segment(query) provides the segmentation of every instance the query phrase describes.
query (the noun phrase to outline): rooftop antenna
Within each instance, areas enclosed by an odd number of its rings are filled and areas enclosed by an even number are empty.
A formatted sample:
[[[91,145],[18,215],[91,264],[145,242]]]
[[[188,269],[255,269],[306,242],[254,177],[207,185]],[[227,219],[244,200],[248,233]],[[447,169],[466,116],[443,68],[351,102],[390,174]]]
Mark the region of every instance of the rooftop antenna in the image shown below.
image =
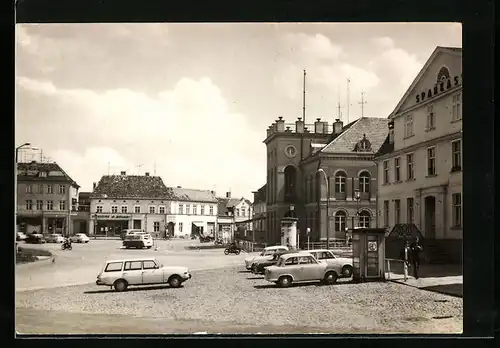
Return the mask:
[[[359,103],[361,106],[361,117],[364,117],[364,104],[368,103],[364,100],[364,96],[365,94],[363,91],[361,94],[361,101]]]
[[[305,120],[306,113],[305,99],[306,97],[306,83],[306,71],[304,68],[303,73],[303,121],[305,126],[305,124],[306,118]]]
[[[143,164],[138,164],[140,165],[136,165],[137,169],[137,175],[139,175],[139,170],[141,166],[142,168]]]
[[[341,109],[342,107],[340,103],[341,94],[340,93],[340,86],[338,89],[338,107],[337,105],[338,111],[338,117],[341,121],[342,119]]]
[[[155,158],[154,165],[154,176],[156,176],[156,160]]]
[[[346,122],[349,123],[349,111],[350,103],[349,99],[350,93],[349,89],[351,80],[350,79],[348,76],[347,81],[347,118]]]
[[[110,161],[108,161],[108,177],[110,174]]]

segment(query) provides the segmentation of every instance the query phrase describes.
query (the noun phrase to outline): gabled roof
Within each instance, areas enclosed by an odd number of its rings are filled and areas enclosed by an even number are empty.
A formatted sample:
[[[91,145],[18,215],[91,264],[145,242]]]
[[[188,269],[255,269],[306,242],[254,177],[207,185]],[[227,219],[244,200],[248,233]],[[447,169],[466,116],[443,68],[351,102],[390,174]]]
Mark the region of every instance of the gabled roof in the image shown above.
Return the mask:
[[[352,123],[323,148],[319,152],[326,153],[362,153],[373,154],[377,152],[384,142],[389,130],[388,127],[388,121],[386,118],[362,117]],[[368,151],[356,152],[357,145],[365,138],[371,145]]]
[[[227,213],[230,211],[227,206],[227,204],[229,200],[228,198],[217,198],[218,204],[218,216],[226,216],[230,215]]]
[[[160,176],[118,175],[106,175],[101,177],[101,178],[93,192],[91,197],[101,197],[105,194],[107,197],[134,198],[153,198],[171,200],[174,198],[174,194],[171,188],[166,188]]]
[[[448,52],[456,54],[462,54],[462,48],[458,47],[451,47],[437,46],[422,68],[401,99],[389,116],[388,118],[393,118],[393,116],[397,114],[399,110],[416,86],[422,78],[425,73],[433,62],[437,55],[443,52]]]
[[[386,154],[388,154],[394,151],[394,143],[390,143],[389,140],[389,136],[388,134],[384,142],[377,153],[376,152],[375,157],[382,156]]]
[[[228,199],[227,204],[226,202],[226,207],[231,208],[229,207],[234,207],[243,201],[249,205],[251,205],[251,202],[247,199],[243,197],[241,198],[232,198]]]
[[[77,188],[81,187],[55,162],[49,163],[43,163],[32,161],[33,162],[21,163],[17,163],[17,181],[36,181],[59,182],[67,182]],[[40,173],[45,173],[46,176],[40,176]]]
[[[173,198],[180,201],[206,202],[218,203],[218,201],[214,194],[209,190],[190,189],[184,188],[169,188],[173,193]]]
[[[264,185],[256,191],[254,193],[254,200],[253,204],[261,203],[265,203],[266,201],[266,194],[267,184]]]

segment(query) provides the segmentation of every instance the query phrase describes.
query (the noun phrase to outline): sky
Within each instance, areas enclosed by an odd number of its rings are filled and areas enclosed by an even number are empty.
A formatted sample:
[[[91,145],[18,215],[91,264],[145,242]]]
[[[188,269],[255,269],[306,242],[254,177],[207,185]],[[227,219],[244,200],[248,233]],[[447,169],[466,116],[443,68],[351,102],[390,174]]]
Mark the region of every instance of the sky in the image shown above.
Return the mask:
[[[253,198],[252,193],[266,183],[266,128],[280,116],[290,123],[302,116],[302,100],[303,70],[306,69],[306,123],[313,123],[317,117],[332,123],[340,114],[346,124],[348,108],[350,122],[361,117],[361,92],[365,93],[364,117],[387,117],[397,104],[436,46],[462,47],[461,25],[456,23],[137,23],[87,24],[16,24],[15,136],[16,146],[28,142],[36,149],[22,149],[19,158],[24,161],[43,159],[56,162],[81,186],[80,191],[92,191],[92,182],[98,182],[102,175],[126,173],[132,175],[157,174],[169,186],[213,190],[221,197],[230,190],[233,197]],[[347,105],[347,77],[349,81],[349,109]]]

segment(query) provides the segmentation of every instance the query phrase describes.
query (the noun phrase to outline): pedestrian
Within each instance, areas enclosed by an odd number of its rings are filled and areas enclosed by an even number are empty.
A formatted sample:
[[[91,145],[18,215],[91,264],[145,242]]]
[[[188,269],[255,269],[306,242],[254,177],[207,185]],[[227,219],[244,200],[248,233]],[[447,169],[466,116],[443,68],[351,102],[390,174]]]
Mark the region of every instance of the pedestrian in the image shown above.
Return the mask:
[[[419,240],[418,236],[412,244],[411,242],[410,249],[411,259],[413,271],[415,279],[419,278],[418,274],[420,263],[420,254],[423,250],[423,248],[419,241]]]

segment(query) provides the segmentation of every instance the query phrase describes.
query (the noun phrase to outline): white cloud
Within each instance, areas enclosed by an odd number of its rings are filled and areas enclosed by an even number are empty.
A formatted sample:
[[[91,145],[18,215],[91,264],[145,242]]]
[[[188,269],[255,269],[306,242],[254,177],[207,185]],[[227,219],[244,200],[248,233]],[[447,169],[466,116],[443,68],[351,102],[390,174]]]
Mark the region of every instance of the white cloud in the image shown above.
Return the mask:
[[[218,87],[208,78],[193,80],[184,77],[171,90],[167,90],[154,97],[127,89],[110,90],[100,93],[82,89],[68,89],[58,88],[49,82],[20,77],[17,81],[17,106],[22,105],[28,93],[33,94],[52,106],[53,114],[40,118],[35,117],[36,110],[29,110],[16,116],[19,121],[17,133],[24,139],[23,133],[32,132],[35,127],[44,128],[48,120],[60,130],[56,139],[47,140],[51,156],[57,162],[64,161],[65,168],[77,178],[81,186],[89,189],[92,181],[97,181],[107,170],[108,160],[114,168],[136,170],[135,165],[144,164],[139,170],[153,172],[155,160],[157,173],[162,176],[167,185],[210,189],[215,185],[223,191],[231,187],[235,194],[250,198],[250,192],[261,186],[265,180],[265,146],[261,143],[264,133],[251,131],[244,115],[229,112],[227,104]],[[71,148],[61,147],[62,143],[76,145]]]
[[[375,71],[381,75],[385,76],[388,79],[394,79],[402,85],[406,86],[410,85],[413,80],[421,69],[423,64],[419,62],[416,56],[407,52],[406,50],[397,47],[393,47],[385,50],[377,56],[372,59],[368,64],[371,70]]]
[[[394,40],[388,37],[376,37],[371,39],[372,43],[378,48],[383,49],[389,49],[394,47],[395,45]]]
[[[297,54],[303,55],[306,58],[318,60],[338,60],[343,52],[342,47],[331,42],[329,38],[321,34],[312,35],[308,35],[304,33],[287,33],[284,37],[284,42],[288,45],[291,51],[297,51]]]

